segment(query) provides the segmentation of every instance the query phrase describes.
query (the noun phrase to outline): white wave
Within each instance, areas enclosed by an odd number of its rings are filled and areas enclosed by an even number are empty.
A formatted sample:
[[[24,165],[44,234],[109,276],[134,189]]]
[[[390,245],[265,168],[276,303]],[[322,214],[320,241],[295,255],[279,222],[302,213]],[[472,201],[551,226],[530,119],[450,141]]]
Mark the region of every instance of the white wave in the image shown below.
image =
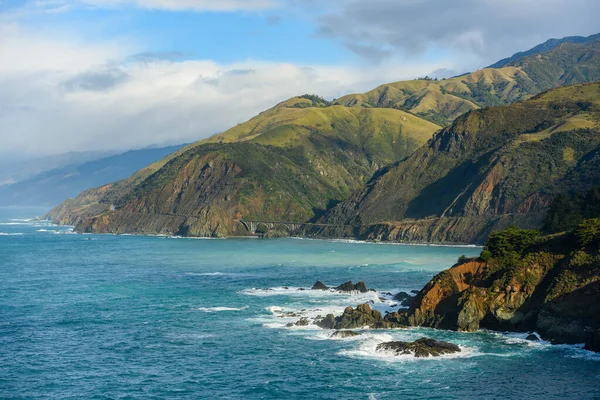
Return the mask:
[[[552,347],[551,342],[541,339],[539,334],[536,332],[532,333],[537,336],[539,340],[535,341],[525,339],[531,333],[515,332],[501,332],[485,331],[493,336],[498,340],[508,345],[526,345],[533,348]]]
[[[238,275],[240,274],[231,273],[217,272],[203,273],[189,272],[188,272],[184,274],[186,275],[193,276],[233,276]]]
[[[366,301],[376,299],[380,297],[378,292],[371,291],[364,293],[358,291],[348,292],[339,291],[332,288],[328,290],[312,290],[309,288],[286,286],[279,286],[281,287],[261,288],[254,288],[241,290],[239,293],[247,295],[263,297],[283,295],[305,297],[313,297],[320,298],[325,297],[352,298],[362,298]]]
[[[60,232],[59,230],[53,229],[37,229],[36,232],[45,232],[52,233],[56,234]]]
[[[171,239],[177,239],[196,240],[221,240],[225,238],[204,237],[192,237],[174,236],[166,236],[166,238]],[[165,235],[160,235],[163,236]]]
[[[23,233],[10,233],[0,232],[0,236],[22,236],[25,234]]]
[[[30,222],[34,220],[32,219],[26,219],[12,218],[14,219],[9,219],[10,221],[17,222]]]
[[[73,231],[75,230],[68,229],[70,230],[56,230],[52,232],[53,234],[60,235],[77,235],[77,232]]]
[[[220,312],[227,311],[240,311],[244,310],[248,308],[248,306],[244,306],[244,307],[237,308],[229,307],[207,307],[209,308],[201,307],[196,309],[196,310],[208,313]]]
[[[378,340],[377,337],[383,336],[386,338],[391,338],[390,334],[380,333],[374,333],[376,332],[367,328],[360,329],[351,330],[360,334],[356,336],[342,337],[332,336],[337,331],[333,330],[324,330],[320,332],[313,336],[307,336],[306,339],[311,340],[324,340],[341,341],[345,342],[349,341],[352,342],[357,341],[374,340]]]
[[[22,222],[0,222],[0,225],[3,226],[14,226],[29,225],[28,223]]]

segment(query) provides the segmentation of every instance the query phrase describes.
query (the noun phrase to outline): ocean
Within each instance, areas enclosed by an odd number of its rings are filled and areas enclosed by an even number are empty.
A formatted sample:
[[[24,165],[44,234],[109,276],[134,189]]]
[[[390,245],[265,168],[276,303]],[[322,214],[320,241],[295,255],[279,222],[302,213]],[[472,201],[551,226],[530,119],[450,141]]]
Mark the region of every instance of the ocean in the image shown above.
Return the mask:
[[[491,332],[461,333],[419,328],[392,330],[364,330],[360,336],[333,340],[328,332],[313,325],[288,327],[288,323],[298,320],[288,313],[312,317],[370,301],[379,310],[394,308],[388,293],[418,290],[440,271],[451,266],[460,255],[475,256],[481,248],[428,246],[292,239],[184,239],[180,238],[73,234],[72,229],[33,219],[45,211],[33,208],[1,208],[0,213],[0,398],[7,399],[382,399],[600,399],[600,355],[572,346],[525,341],[525,334]],[[438,358],[418,359],[408,356],[397,357],[375,351],[376,344],[392,340],[413,340],[425,336],[458,344],[462,352]],[[346,294],[308,290],[317,279],[333,287],[346,281],[363,281],[378,292]]]

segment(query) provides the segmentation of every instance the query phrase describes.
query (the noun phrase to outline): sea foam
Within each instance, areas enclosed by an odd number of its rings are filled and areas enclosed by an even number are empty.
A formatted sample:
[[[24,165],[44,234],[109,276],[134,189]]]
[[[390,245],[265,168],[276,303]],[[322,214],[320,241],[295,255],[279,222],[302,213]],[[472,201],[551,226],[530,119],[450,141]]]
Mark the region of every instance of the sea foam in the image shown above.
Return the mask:
[[[231,307],[201,307],[196,309],[196,310],[208,313],[220,312],[229,311],[240,311],[244,310],[248,308],[248,306],[244,306],[244,307],[237,308]]]

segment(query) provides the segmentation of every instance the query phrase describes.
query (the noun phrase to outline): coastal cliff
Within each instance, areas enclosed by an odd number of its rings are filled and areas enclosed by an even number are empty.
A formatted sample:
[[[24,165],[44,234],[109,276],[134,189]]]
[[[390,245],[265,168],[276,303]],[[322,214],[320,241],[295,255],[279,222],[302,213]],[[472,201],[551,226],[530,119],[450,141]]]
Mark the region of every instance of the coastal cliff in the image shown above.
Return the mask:
[[[409,325],[472,332],[481,328],[502,331],[537,331],[542,337],[556,343],[585,343],[589,350],[600,351],[597,340],[600,327],[600,219],[585,220],[575,232],[566,233],[541,237],[537,232],[510,228],[502,232],[491,235],[480,258],[463,260],[453,267],[438,274],[417,295],[406,316]]]

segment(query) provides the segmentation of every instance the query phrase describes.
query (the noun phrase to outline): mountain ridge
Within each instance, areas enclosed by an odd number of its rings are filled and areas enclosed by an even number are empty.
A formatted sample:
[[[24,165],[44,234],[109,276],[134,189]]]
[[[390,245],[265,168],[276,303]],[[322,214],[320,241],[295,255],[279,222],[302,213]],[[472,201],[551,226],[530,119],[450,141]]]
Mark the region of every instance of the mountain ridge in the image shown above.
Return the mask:
[[[567,190],[584,190],[600,182],[600,175],[596,168],[600,166],[600,82],[554,89],[521,103],[473,111],[457,119],[453,125],[442,130],[424,146],[408,158],[397,163],[366,186],[328,212],[320,221],[326,224],[345,224],[355,226],[380,224],[403,225],[402,220],[436,220],[443,225],[431,225],[418,228],[413,224],[413,236],[418,234],[433,241],[447,241],[447,237],[440,236],[449,217],[456,226],[464,216],[465,227],[454,227],[457,231],[472,230],[471,238],[479,240],[487,236],[480,231],[489,228],[485,222],[501,216],[519,215],[532,217],[537,214],[538,218],[530,223],[534,226],[539,225],[546,208],[554,194]],[[473,223],[477,218],[484,223]]]
[[[563,43],[550,51],[518,59],[514,66],[476,71],[468,76],[446,80],[416,80],[384,85],[362,95],[352,95],[330,102],[316,96],[305,95],[288,99],[225,132],[193,144],[134,174],[131,178],[87,192],[60,205],[48,215],[60,223],[77,224],[79,231],[93,232],[182,234],[196,236],[221,236],[248,234],[238,221],[243,218],[297,222],[317,221],[336,227],[307,229],[303,234],[330,237],[355,237],[373,240],[425,241],[451,243],[483,240],[488,231],[519,220],[523,226],[539,226],[544,211],[556,191],[570,185],[575,190],[585,187],[584,180],[596,181],[594,154],[581,155],[592,146],[597,126],[594,91],[589,93],[592,103],[576,92],[586,85],[540,93],[543,88],[600,78],[600,40],[587,44]],[[553,182],[556,167],[563,180],[559,188],[537,193],[525,164],[531,160]],[[428,107],[434,114],[443,108],[460,114],[451,126],[429,139],[441,127],[426,120],[417,107]],[[374,190],[384,181],[412,162],[390,192]],[[508,163],[524,174],[520,181],[505,179],[504,164]],[[404,104],[424,87],[423,96],[408,109]],[[569,100],[569,96],[591,104],[591,112]],[[459,110],[446,102],[449,98],[469,107]],[[544,164],[536,152],[547,154],[552,164]],[[467,186],[455,185],[456,179],[470,182]]]

